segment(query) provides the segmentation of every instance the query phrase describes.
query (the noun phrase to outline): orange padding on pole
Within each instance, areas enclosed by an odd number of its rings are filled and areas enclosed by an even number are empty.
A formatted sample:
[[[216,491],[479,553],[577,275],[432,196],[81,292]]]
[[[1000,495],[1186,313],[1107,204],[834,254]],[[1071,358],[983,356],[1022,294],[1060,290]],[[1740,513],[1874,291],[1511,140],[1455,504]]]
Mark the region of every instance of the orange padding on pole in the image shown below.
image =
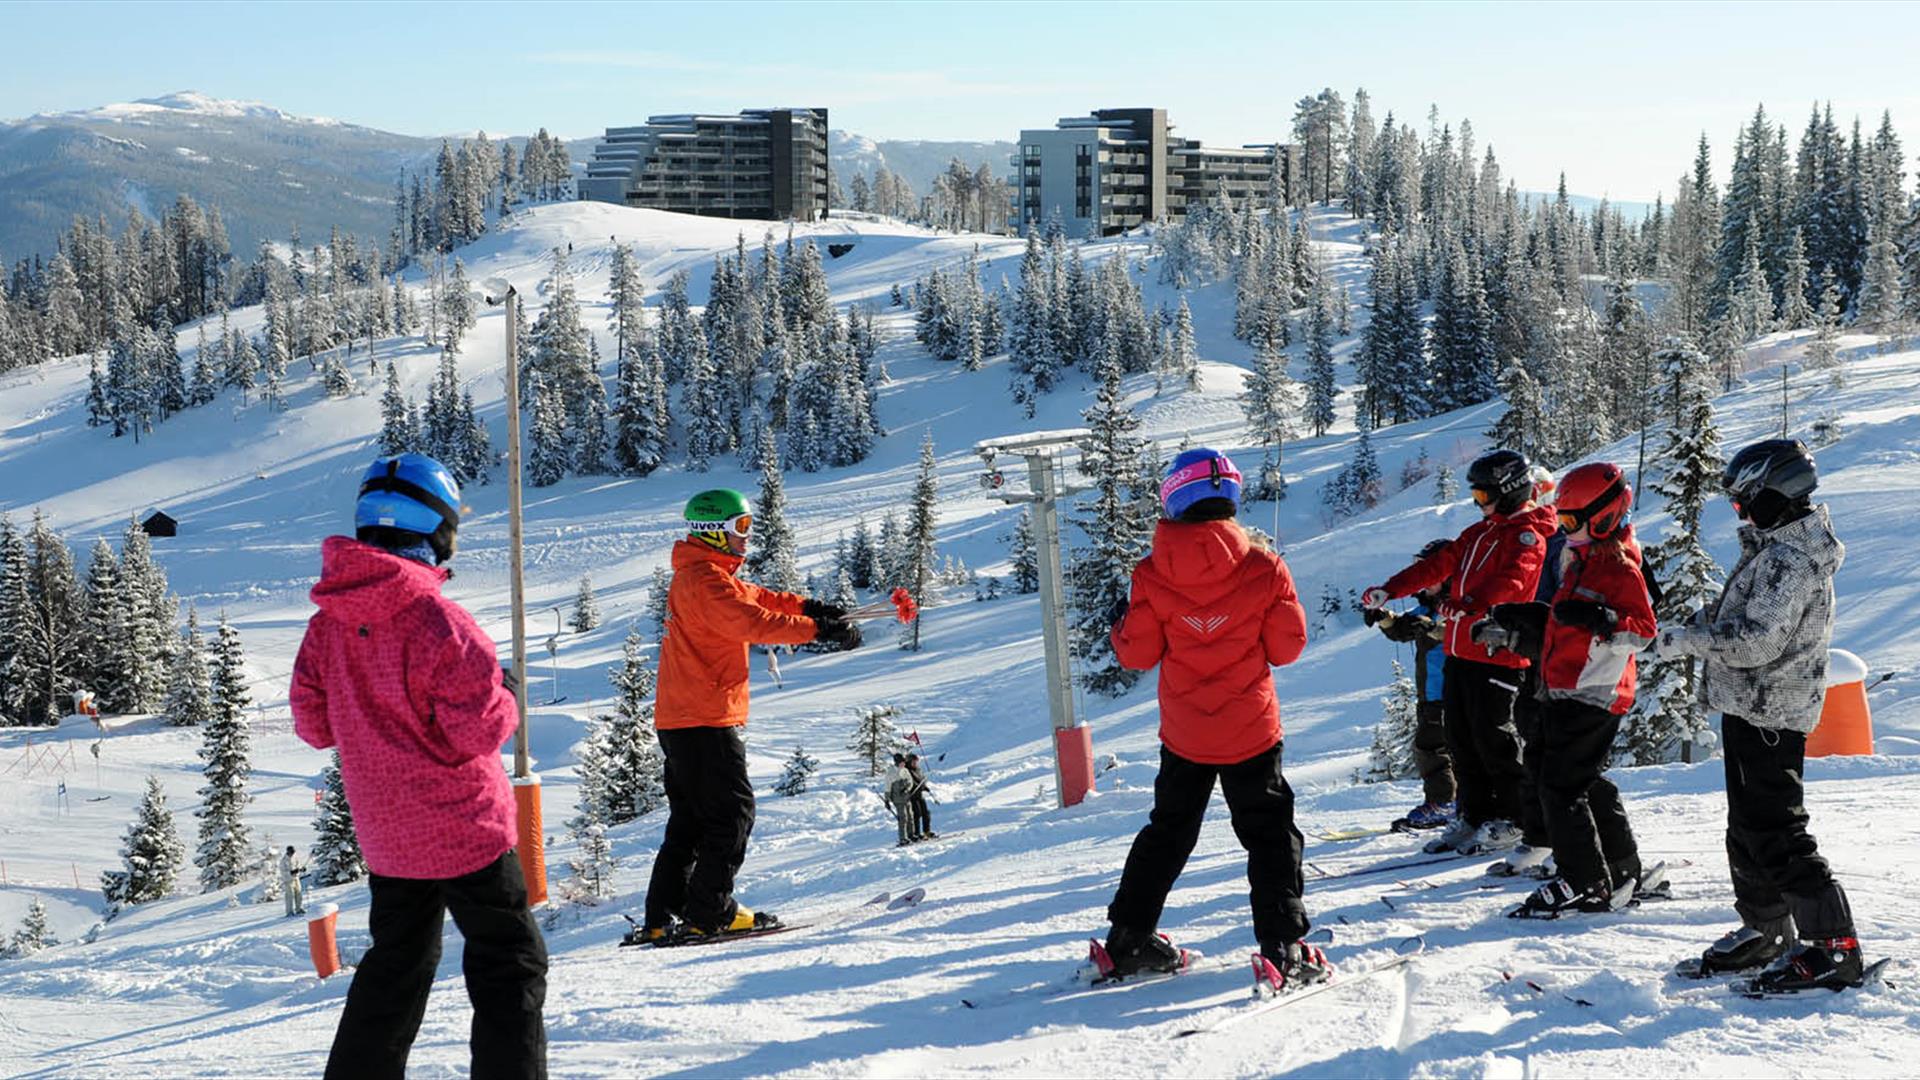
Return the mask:
[[[338,972],[342,969],[336,938],[338,907],[333,904],[325,904],[315,909],[314,914],[310,917],[308,926],[310,953],[317,975],[323,979]]]
[[[1874,752],[1872,726],[1865,685],[1869,672],[1865,662],[1846,650],[1832,649],[1829,653],[1826,695],[1820,721],[1807,740],[1806,757],[1817,757],[1840,755],[1869,755]]]
[[[1096,789],[1090,726],[1083,725],[1073,728],[1055,730],[1056,748],[1062,786],[1063,806],[1073,806],[1079,804],[1089,792]]]
[[[517,854],[526,884],[529,907],[536,907],[548,900],[539,776],[535,775],[513,778],[518,826]]]

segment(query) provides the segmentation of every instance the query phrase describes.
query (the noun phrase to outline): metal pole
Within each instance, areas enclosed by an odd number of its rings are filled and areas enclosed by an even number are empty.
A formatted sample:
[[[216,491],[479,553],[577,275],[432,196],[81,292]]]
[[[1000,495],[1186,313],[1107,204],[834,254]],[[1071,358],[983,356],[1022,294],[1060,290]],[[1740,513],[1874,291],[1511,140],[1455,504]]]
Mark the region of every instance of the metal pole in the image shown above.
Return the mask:
[[[514,691],[519,722],[514,741],[515,777],[524,779],[530,775],[526,676],[523,563],[521,424],[520,420],[517,333],[519,302],[516,290],[509,288],[506,297],[506,401],[508,444],[509,528],[511,600],[512,668],[516,684]]]
[[[1032,504],[1035,521],[1040,592],[1049,707],[1055,763],[1057,806],[1065,807],[1064,784],[1057,732],[1075,727],[1069,655],[1062,629],[1065,607],[1052,450],[1025,453],[1035,500]]]

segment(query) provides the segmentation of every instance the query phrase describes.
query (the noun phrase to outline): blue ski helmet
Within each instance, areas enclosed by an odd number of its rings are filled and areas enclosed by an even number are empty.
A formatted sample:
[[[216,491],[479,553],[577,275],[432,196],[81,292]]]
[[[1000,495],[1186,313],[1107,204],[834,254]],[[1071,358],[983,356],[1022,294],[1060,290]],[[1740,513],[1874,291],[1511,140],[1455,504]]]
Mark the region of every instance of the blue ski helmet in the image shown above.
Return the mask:
[[[378,526],[431,536],[444,527],[449,533],[458,529],[460,514],[460,489],[457,481],[445,466],[430,456],[415,452],[378,458],[363,475],[355,511],[355,528]]]
[[[1180,453],[1172,462],[1160,489],[1161,501],[1169,518],[1180,520],[1200,502],[1223,498],[1229,505],[1225,514],[1206,514],[1208,518],[1228,516],[1237,509],[1242,490],[1242,475],[1225,454],[1208,448],[1198,447]]]

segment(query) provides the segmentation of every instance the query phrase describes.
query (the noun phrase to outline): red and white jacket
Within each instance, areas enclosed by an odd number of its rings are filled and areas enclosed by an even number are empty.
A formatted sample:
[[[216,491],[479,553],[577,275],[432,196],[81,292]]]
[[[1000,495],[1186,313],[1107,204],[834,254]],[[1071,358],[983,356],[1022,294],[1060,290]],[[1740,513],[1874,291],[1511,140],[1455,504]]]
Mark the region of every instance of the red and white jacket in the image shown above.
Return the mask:
[[[1440,550],[1391,577],[1382,587],[1391,598],[1403,597],[1448,582],[1450,599],[1442,607],[1446,620],[1445,653],[1450,657],[1513,668],[1529,667],[1527,658],[1504,650],[1490,656],[1486,647],[1474,642],[1469,634],[1473,624],[1486,616],[1496,604],[1533,601],[1545,559],[1546,539],[1558,529],[1552,508],[1531,506],[1509,515],[1494,515],[1477,522]]]
[[[1629,525],[1614,539],[1584,543],[1569,542],[1563,549],[1559,589],[1553,599],[1554,603],[1571,600],[1587,601],[1607,607],[1618,618],[1614,634],[1603,638],[1586,629],[1564,624],[1549,615],[1542,646],[1542,694],[1549,700],[1572,700],[1623,714],[1633,705],[1637,686],[1637,654],[1650,643],[1658,628],[1641,568],[1642,554]]]

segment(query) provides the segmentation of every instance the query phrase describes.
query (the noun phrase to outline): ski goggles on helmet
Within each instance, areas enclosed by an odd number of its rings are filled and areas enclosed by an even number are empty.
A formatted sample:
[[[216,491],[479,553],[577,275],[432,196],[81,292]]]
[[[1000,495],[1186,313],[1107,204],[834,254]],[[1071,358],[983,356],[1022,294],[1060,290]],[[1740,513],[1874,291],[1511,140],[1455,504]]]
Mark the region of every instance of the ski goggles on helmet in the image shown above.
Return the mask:
[[[690,532],[723,533],[743,538],[749,537],[752,525],[752,513],[741,513],[719,521],[690,521],[686,524]]]

